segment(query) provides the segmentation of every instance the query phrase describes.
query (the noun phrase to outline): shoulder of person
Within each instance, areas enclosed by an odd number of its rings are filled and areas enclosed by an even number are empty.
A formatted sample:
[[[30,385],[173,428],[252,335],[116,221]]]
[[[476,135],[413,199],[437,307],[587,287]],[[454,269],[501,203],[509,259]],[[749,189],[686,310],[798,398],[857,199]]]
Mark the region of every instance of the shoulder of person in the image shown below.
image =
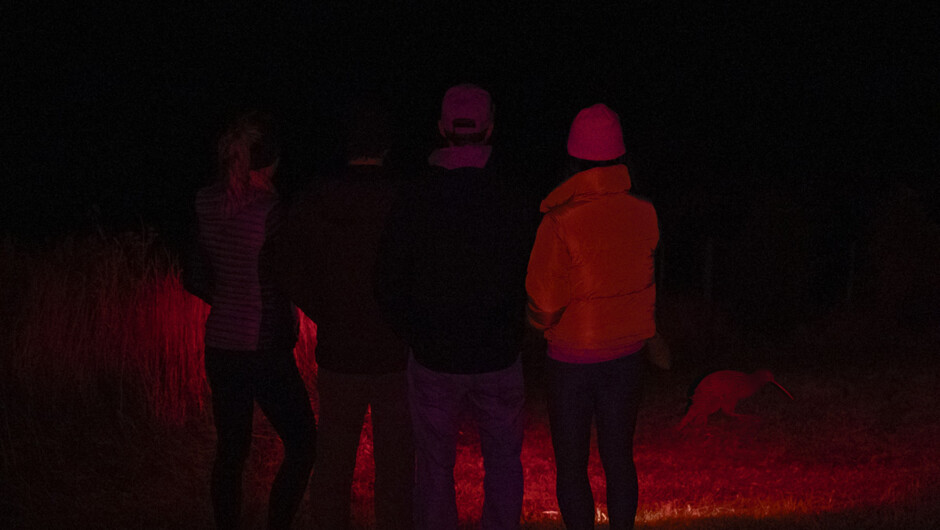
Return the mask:
[[[636,200],[638,207],[646,210],[653,215],[656,215],[656,209],[651,199],[643,195],[638,195],[633,193],[629,193],[631,197]]]

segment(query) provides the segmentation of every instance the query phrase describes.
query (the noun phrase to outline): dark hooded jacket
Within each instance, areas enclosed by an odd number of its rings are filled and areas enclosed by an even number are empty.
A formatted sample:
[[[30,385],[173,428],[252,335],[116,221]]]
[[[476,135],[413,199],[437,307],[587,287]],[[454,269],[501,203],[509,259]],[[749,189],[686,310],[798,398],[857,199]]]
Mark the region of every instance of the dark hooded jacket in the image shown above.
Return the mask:
[[[347,166],[344,174],[303,197],[293,208],[278,252],[281,271],[280,278],[283,288],[299,308],[317,324],[316,360],[319,366],[335,372],[355,374],[380,374],[404,370],[407,360],[407,347],[384,319],[374,297],[373,280],[377,247],[386,219],[400,187],[400,180],[382,166]]]
[[[485,165],[471,163],[481,145],[435,152],[430,160],[443,164],[431,168],[396,205],[382,241],[377,268],[376,293],[387,319],[413,350],[415,360],[424,367],[443,373],[485,373],[507,368],[518,359],[524,323],[525,292],[524,285],[526,260],[534,227],[526,213],[526,204],[518,198],[511,184],[512,176],[501,174],[486,154]]]

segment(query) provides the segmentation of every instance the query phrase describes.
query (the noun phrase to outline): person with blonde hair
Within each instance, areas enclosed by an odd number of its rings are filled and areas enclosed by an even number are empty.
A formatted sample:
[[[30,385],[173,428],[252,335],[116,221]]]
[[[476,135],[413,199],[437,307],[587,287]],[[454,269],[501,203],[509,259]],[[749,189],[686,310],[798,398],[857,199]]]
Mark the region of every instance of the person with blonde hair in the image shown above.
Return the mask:
[[[242,473],[250,449],[254,403],[258,404],[284,443],[284,456],[270,492],[268,528],[288,528],[303,496],[315,458],[316,421],[292,351],[298,336],[297,310],[276,285],[274,251],[283,212],[273,181],[280,155],[272,117],[264,113],[252,112],[240,116],[224,131],[218,143],[219,174],[215,183],[198,191],[195,202],[198,223],[197,250],[184,277],[186,288],[212,306],[205,325],[205,365],[212,396],[213,419],[218,437],[211,480],[211,494],[217,528],[238,528],[240,518]]]

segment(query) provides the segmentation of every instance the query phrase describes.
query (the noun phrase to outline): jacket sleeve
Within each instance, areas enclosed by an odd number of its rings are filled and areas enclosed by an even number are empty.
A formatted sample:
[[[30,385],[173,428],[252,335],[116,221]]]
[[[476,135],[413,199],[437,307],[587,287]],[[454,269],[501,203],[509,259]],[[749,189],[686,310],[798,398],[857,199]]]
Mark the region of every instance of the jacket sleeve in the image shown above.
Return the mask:
[[[278,201],[270,208],[265,218],[265,238],[259,257],[258,272],[262,290],[262,312],[270,318],[262,317],[262,322],[267,322],[272,338],[276,343],[292,348],[297,340],[299,332],[299,321],[295,306],[291,302],[280,281],[279,250],[283,248],[281,240],[286,222],[286,209],[282,203]]]
[[[309,318],[315,322],[319,322],[318,305],[316,298],[316,284],[322,273],[318,269],[320,257],[319,253],[323,250],[315,237],[318,213],[317,196],[309,191],[293,205],[286,210],[275,249],[275,263],[277,282],[280,289]]]
[[[410,343],[413,335],[413,321],[414,305],[412,301],[413,247],[414,243],[410,237],[413,233],[408,214],[411,210],[406,204],[408,196],[404,193],[396,202],[391,211],[379,242],[374,272],[374,295],[385,320],[404,341]]]
[[[546,215],[539,226],[529,261],[526,280],[526,290],[528,295],[527,318],[530,325],[538,330],[544,331],[558,322],[570,301],[571,293],[569,272],[571,263],[570,254],[560,234],[558,225],[553,216]]]

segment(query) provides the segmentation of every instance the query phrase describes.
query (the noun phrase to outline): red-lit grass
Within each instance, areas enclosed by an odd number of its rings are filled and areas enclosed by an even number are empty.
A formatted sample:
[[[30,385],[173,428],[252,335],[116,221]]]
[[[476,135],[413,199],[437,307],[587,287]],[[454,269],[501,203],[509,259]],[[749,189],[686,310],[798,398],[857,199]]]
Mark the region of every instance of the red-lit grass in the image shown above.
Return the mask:
[[[940,412],[937,401],[938,373],[935,338],[871,333],[871,326],[829,323],[830,334],[812,333],[810,339],[744,352],[742,347],[717,354],[710,349],[728,335],[693,303],[663,304],[662,316],[676,355],[674,372],[649,371],[634,449],[641,483],[639,528],[931,528],[940,517]],[[7,298],[2,321],[0,448],[0,528],[211,528],[207,480],[215,435],[209,422],[199,343],[206,306],[181,290],[176,262],[141,236],[97,237],[71,240],[42,254],[24,254],[5,242],[0,268]],[[768,367],[797,400],[791,402],[771,386],[742,403],[738,411],[759,416],[759,421],[736,420],[717,415],[702,429],[674,430],[684,411],[688,386],[705,371],[720,368],[750,369]],[[528,358],[528,391],[524,464],[526,484],[523,519],[525,529],[561,528],[554,489],[553,458],[536,357]],[[245,527],[263,528],[267,494],[281,451],[276,435],[260,414],[245,480]],[[462,431],[456,473],[462,527],[472,528],[482,507],[482,469],[475,429],[468,423]],[[372,528],[371,427],[367,424],[363,431],[353,495],[354,528]],[[308,320],[297,357],[311,388],[314,383],[312,355],[315,329]],[[601,522],[606,517],[602,469],[594,452],[590,470]],[[310,516],[306,503],[299,512],[296,528],[308,527]]]
[[[4,247],[3,266],[6,281],[16,277],[15,316],[3,336],[10,352],[2,361],[5,385],[21,407],[41,415],[65,407],[70,412],[95,411],[105,402],[119,414],[150,414],[163,423],[179,424],[204,410],[208,393],[202,361],[203,326],[209,306],[183,290],[177,261],[155,242],[155,233],[107,235],[99,234],[83,237],[70,237],[51,249],[31,254],[18,252],[10,242]],[[303,319],[296,357],[309,381],[315,373],[313,358],[316,328],[311,321]]]

